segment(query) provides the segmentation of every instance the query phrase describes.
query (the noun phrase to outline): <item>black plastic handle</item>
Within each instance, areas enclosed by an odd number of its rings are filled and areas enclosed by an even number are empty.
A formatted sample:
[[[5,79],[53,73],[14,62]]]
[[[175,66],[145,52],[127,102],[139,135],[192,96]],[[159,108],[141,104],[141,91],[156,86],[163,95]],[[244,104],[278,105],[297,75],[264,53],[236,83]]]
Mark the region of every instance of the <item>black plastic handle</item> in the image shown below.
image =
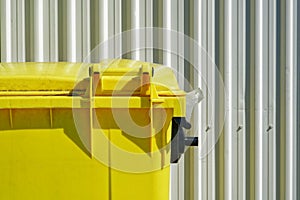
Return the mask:
[[[184,132],[184,129],[189,129],[191,128],[191,124],[188,122],[187,122],[185,118],[179,117],[174,117],[172,120],[172,131],[171,150],[171,163],[177,163],[181,156],[184,152],[185,148],[185,146],[198,146],[198,137],[187,137]]]

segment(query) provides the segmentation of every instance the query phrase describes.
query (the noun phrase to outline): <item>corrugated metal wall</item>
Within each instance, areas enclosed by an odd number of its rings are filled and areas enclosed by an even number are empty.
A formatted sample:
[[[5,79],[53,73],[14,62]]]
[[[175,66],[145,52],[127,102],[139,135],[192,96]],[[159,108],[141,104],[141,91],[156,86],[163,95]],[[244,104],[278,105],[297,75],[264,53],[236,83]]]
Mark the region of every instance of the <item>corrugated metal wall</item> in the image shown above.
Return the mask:
[[[215,147],[205,156],[199,159],[198,150],[189,150],[179,164],[172,166],[172,199],[224,199],[228,200],[257,199],[261,200],[272,199],[300,199],[300,135],[300,59],[299,25],[300,17],[300,3],[296,0],[149,0],[0,0],[1,22],[0,62],[45,61],[65,61],[78,62],[83,61],[98,44],[124,31],[146,27],[159,27],[181,32],[191,37],[207,51],[208,55],[203,59],[196,53],[179,37],[174,39],[169,32],[157,33],[134,31],[108,44],[107,51],[96,52],[103,57],[122,57],[161,63],[171,66],[195,85],[199,83],[205,94],[213,93],[202,102],[197,110],[199,114],[194,118],[199,120],[198,132],[200,139],[214,135],[220,116],[215,111],[225,109],[226,115],[224,129]],[[189,63],[178,57],[179,54],[188,57],[195,56],[201,73],[208,77],[208,85],[213,88],[218,86],[213,70],[206,59],[211,58],[219,70],[225,84],[226,96],[219,95],[214,91],[209,91],[192,73]],[[174,49],[178,55],[155,49],[143,49],[122,54],[124,49],[156,45],[161,43],[164,49]],[[226,98],[223,104],[222,98]]]

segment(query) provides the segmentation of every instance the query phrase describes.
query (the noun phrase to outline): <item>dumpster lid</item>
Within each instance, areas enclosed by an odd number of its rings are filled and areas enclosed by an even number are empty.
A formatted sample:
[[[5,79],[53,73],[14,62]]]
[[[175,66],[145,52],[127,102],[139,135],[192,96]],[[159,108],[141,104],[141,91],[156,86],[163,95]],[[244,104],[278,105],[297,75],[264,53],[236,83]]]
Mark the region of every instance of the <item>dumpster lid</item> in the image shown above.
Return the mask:
[[[120,59],[114,60],[107,60],[93,66],[93,72],[98,74],[98,80],[97,88],[95,92],[95,96],[106,95],[129,95],[146,96],[155,91],[150,91],[152,86],[159,96],[178,96],[185,95],[185,92],[180,89],[173,71],[170,67],[144,62],[132,60]]]
[[[148,96],[151,92],[151,88],[156,90],[157,94],[163,96],[172,96],[185,95],[185,92],[180,89],[173,71],[170,67],[138,61],[121,59],[116,59],[112,60],[106,60],[100,63],[95,64],[85,63],[69,63],[65,62],[47,63],[36,63],[32,62],[18,63],[0,63],[0,95],[67,95],[76,93],[76,90],[81,91],[88,89],[90,79],[88,69],[92,68],[93,73],[98,75],[99,78],[95,93],[96,96],[107,95],[133,95]]]
[[[76,80],[76,76],[79,70],[83,63],[68,63],[64,62],[50,63],[43,63],[26,62],[22,63],[0,63],[0,91],[8,93],[10,92],[17,91],[24,92],[24,94],[29,91],[38,91],[42,92],[57,91],[71,91],[74,87]]]

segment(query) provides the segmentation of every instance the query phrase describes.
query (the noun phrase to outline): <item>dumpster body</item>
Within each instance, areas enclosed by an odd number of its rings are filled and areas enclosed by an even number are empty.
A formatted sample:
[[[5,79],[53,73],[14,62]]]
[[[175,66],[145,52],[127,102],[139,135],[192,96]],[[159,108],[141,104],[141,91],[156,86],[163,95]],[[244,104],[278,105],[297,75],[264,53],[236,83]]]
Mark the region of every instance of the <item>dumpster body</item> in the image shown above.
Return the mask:
[[[185,117],[185,93],[179,89],[174,75],[171,69],[152,64],[127,60],[114,60],[98,64],[66,63],[1,63],[0,69],[0,199],[90,199],[113,200],[169,200],[170,152],[172,117]]]

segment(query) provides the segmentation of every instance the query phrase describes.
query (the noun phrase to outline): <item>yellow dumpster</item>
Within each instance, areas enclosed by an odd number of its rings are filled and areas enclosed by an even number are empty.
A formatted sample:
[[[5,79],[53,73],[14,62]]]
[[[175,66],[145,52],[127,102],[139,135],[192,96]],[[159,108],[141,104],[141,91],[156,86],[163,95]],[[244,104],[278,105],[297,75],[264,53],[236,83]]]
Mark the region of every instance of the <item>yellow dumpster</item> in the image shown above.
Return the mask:
[[[169,200],[169,169],[171,158],[172,119],[185,117],[185,92],[179,89],[175,76],[170,68],[148,63],[126,60],[111,60],[96,64],[70,63],[1,63],[0,68],[0,199],[49,199],[132,200]]]

